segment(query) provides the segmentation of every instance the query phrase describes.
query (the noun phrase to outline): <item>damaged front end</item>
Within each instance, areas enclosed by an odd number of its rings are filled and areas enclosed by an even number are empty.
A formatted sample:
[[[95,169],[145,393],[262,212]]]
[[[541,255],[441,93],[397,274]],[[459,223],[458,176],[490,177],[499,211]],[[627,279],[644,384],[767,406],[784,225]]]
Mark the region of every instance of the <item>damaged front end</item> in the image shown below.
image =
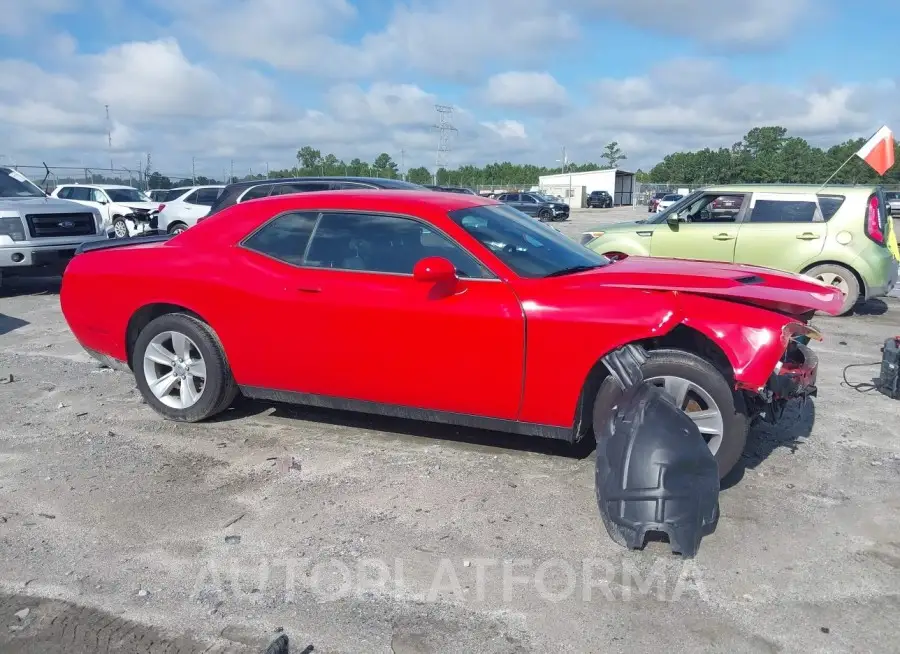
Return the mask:
[[[139,236],[153,236],[158,234],[159,211],[155,209],[135,208],[131,208],[130,212],[122,217],[127,227],[128,237]],[[109,238],[115,238],[123,236],[125,234],[118,234],[113,226],[108,233]]]
[[[808,344],[812,340],[822,341],[822,335],[811,325],[800,323],[790,323],[783,328],[783,336],[787,342],[784,353],[776,365],[765,386],[755,389],[746,389],[755,419],[762,419],[774,424],[782,417],[786,407],[791,401],[797,400],[803,405],[809,397],[817,397],[817,387],[818,357]]]

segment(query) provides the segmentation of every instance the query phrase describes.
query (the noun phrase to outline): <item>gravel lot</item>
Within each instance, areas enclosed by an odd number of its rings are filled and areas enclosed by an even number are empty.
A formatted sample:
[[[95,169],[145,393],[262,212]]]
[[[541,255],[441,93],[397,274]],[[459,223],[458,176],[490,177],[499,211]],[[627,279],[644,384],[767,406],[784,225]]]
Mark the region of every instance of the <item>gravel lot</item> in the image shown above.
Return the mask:
[[[0,588],[0,651],[28,651],[29,639],[43,639],[43,652],[103,651],[130,637],[129,651],[158,652],[180,635],[179,651],[198,651],[211,644],[225,651],[259,651],[282,627],[296,653],[313,644],[316,652],[631,652],[658,649],[736,652],[894,651],[900,598],[900,402],[840,384],[844,366],[878,361],[883,340],[897,333],[900,300],[872,301],[854,318],[816,318],[827,339],[816,348],[820,356],[819,399],[788,412],[782,424],[754,428],[741,471],[726,482],[718,530],[704,540],[696,560],[684,562],[658,542],[631,554],[611,543],[596,512],[591,451],[484,432],[320,410],[242,402],[218,421],[195,425],[166,423],[143,404],[130,376],[98,367],[73,341],[59,311],[56,283],[45,280],[0,287],[0,377],[14,380],[0,385]],[[596,224],[646,215],[640,209],[579,211],[561,229],[572,236]],[[871,382],[877,367],[849,369],[851,382]]]

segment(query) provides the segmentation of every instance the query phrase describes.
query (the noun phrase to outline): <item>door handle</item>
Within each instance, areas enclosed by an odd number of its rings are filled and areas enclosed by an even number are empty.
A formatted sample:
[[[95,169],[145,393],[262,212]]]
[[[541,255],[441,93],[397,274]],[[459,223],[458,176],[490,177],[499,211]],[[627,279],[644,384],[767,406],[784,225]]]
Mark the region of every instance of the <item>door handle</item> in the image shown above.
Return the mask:
[[[299,287],[298,286],[297,291],[304,293],[320,293],[322,289],[318,287]]]
[[[729,234],[725,233],[719,233],[721,234],[714,235],[712,239],[720,241],[725,241],[734,240],[735,237]]]
[[[800,234],[795,237],[801,240],[815,240],[820,238],[820,235],[815,234],[810,232]]]

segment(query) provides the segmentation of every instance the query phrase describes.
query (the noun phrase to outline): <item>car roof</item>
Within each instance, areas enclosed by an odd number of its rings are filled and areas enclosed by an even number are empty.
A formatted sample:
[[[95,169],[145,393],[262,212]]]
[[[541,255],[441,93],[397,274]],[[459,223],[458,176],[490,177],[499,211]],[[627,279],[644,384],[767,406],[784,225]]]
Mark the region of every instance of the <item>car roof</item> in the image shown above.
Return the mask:
[[[353,176],[321,176],[315,177],[273,178],[254,180],[246,180],[227,185],[229,189],[240,188],[247,188],[260,185],[285,183],[308,182],[333,182],[338,181],[357,182],[373,184],[386,188],[400,188],[417,189],[423,186],[400,180],[385,178]]]
[[[401,192],[379,189],[325,191],[285,195],[251,200],[235,205],[237,207],[262,206],[266,203],[279,206],[282,210],[308,208],[369,210],[373,211],[400,212],[416,208],[431,208],[447,211],[490,205],[500,205],[497,201],[479,196],[467,194],[435,193],[431,191],[411,190]]]
[[[66,183],[58,185],[61,187],[82,187],[89,188],[108,189],[137,190],[136,187],[124,185],[101,184],[85,183]]]
[[[783,193],[787,194],[794,193],[842,194],[852,193],[870,194],[876,189],[878,185],[829,185],[824,187],[819,184],[742,184],[740,185],[722,185],[703,187],[702,191],[721,192],[736,192],[749,193],[756,192]]]

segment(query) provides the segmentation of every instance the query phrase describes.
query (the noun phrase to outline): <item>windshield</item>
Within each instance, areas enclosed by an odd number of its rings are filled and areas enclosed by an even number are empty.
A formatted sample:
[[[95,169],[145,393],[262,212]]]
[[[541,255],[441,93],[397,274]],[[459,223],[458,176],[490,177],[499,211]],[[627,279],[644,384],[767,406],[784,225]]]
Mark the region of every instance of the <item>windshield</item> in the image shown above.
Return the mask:
[[[122,202],[151,202],[151,200],[137,189],[129,188],[122,189],[106,188],[105,190],[111,201],[115,203]]]
[[[537,278],[557,274],[570,269],[585,269],[608,265],[609,259],[580,245],[553,228],[507,205],[487,205],[449,212],[450,218],[486,247],[519,276],[529,278]]]
[[[45,192],[16,170],[4,168],[0,168],[0,197],[7,198],[21,198],[46,197]]]
[[[668,216],[678,214],[704,194],[701,190],[686,196],[675,196],[681,198],[661,212],[656,214],[645,222],[651,224],[656,224],[666,222]],[[666,196],[667,199],[672,196]]]

